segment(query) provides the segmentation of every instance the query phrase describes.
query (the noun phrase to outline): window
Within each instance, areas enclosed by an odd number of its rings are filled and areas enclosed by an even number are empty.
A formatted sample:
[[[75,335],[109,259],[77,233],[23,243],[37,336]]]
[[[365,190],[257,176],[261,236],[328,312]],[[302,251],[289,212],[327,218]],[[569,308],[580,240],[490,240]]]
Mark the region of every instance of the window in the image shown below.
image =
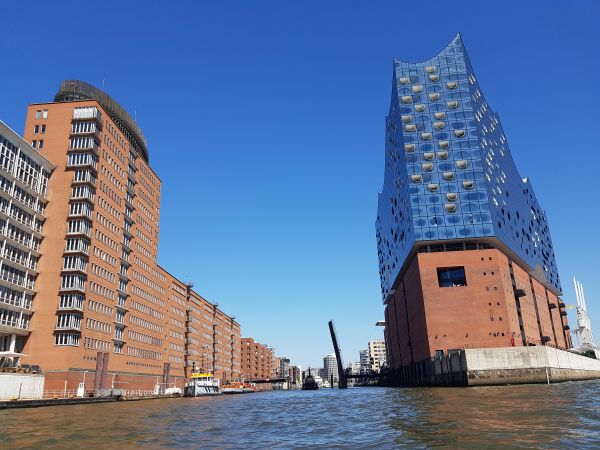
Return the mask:
[[[39,131],[39,125],[34,125],[34,134],[37,134]]]
[[[452,287],[467,286],[467,282],[464,267],[460,267],[440,268],[437,269],[437,273],[438,277],[439,287]]]
[[[46,125],[44,124],[42,124],[40,128],[40,131],[42,134],[45,133],[46,129]]]
[[[37,148],[37,140],[33,140],[32,142],[32,146],[33,148]]]
[[[35,118],[37,119],[41,118],[42,114],[42,111],[40,110],[36,110],[36,114]]]
[[[44,119],[48,117],[48,110],[46,109],[45,108],[42,112],[42,118],[44,118]]]
[[[44,147],[44,140],[39,140],[39,143],[38,148],[41,149]]]

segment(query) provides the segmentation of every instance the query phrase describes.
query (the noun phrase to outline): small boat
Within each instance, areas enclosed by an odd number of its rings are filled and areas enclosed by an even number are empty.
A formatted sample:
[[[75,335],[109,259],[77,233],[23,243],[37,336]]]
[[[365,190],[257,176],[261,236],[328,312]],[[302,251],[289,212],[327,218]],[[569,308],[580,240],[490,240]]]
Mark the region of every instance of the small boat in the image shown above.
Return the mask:
[[[251,393],[255,391],[249,383],[245,382],[230,382],[222,387],[221,388],[221,392],[224,394],[236,394]]]
[[[317,390],[320,388],[319,387],[313,376],[312,376],[310,372],[310,367],[308,370],[308,374],[305,378],[303,383],[302,384],[301,389],[304,390]]]
[[[184,395],[190,397],[209,396],[222,394],[219,383],[219,379],[213,377],[212,373],[193,373],[190,378],[190,380],[186,382],[185,386]]]
[[[229,383],[225,385],[221,388],[221,392],[224,394],[240,394],[244,393],[243,388],[243,383],[239,382],[229,382]]]

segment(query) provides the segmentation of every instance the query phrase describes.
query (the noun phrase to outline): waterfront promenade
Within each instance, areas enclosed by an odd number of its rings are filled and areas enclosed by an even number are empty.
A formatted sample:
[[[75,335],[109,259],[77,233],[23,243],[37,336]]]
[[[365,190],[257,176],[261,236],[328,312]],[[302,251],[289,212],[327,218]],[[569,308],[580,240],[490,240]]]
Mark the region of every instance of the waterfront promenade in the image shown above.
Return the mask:
[[[21,448],[147,448],[207,449],[352,448],[376,449],[383,448],[429,448],[435,446],[450,448],[506,448],[511,446],[523,448],[598,448],[600,444],[600,381],[589,381],[554,385],[529,385],[462,389],[450,388],[352,388],[347,390],[291,391],[274,391],[244,396],[223,396],[216,398],[188,398],[47,408],[1,412],[0,446],[4,449]]]

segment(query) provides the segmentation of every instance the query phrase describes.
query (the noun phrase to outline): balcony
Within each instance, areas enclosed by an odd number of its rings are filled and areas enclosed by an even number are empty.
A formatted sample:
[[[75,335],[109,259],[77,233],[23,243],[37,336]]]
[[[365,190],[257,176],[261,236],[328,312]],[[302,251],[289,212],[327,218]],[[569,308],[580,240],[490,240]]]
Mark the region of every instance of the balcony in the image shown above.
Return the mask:
[[[549,309],[553,309],[557,308],[557,305],[554,303],[549,303]]]
[[[95,137],[99,142],[100,138],[100,129],[95,122],[78,121],[72,123],[71,130],[71,136],[91,136]]]
[[[74,108],[72,119],[73,121],[77,121],[94,120],[98,124],[100,129],[102,126],[102,114],[100,110],[94,106],[89,107],[80,107]]]
[[[15,334],[21,336],[27,336],[30,332],[28,328],[28,321],[24,321],[20,319],[15,315],[8,315],[0,320],[0,333]]]
[[[81,331],[81,325],[83,317],[78,314],[67,313],[65,314],[59,314],[56,322],[55,330],[62,331]]]
[[[563,325],[563,330],[567,331],[570,330],[570,326],[567,324],[568,325]]]
[[[560,316],[567,316],[567,311],[565,310],[561,310],[560,312]]]
[[[71,144],[69,147],[69,151],[78,150],[88,150],[92,152],[96,155],[100,154],[99,153],[99,145],[92,139],[78,138],[80,139],[76,138],[71,140]]]
[[[79,303],[73,302],[72,303],[68,303],[63,305],[59,305],[59,306],[56,311],[73,311],[82,312],[84,311],[83,302]]]
[[[515,289],[515,296],[518,297],[523,297],[527,295],[525,290],[524,289],[518,288],[519,289]]]
[[[94,173],[88,169],[76,169],[73,177],[72,184],[86,183],[90,184],[94,187],[96,184],[96,177]]]
[[[5,309],[19,313],[20,312],[30,312],[32,307],[32,302],[31,298],[21,299],[23,298],[0,297],[0,309]]]
[[[89,255],[89,242],[87,242],[82,239],[68,239],[64,252],[69,254],[80,253],[87,255]]]
[[[88,219],[93,220],[93,210],[92,206],[88,203],[80,202],[71,202],[69,210],[68,217],[72,218],[73,217],[87,217]]]
[[[93,154],[85,152],[77,152],[73,153],[71,152],[68,156],[66,167],[69,168],[91,168],[97,172],[97,166],[98,162],[97,158]]]
[[[34,287],[34,280],[29,280],[24,276],[18,276],[14,274],[6,272],[0,273],[0,280],[4,281],[11,284],[28,290],[33,291]]]

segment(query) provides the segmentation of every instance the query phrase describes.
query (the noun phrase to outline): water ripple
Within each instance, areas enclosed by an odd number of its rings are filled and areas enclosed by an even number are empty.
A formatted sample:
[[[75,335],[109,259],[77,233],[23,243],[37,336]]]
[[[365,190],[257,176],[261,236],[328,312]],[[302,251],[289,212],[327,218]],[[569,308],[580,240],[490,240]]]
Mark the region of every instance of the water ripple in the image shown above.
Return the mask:
[[[464,388],[356,388],[343,391],[337,390],[270,392],[238,396],[222,396],[217,398],[175,399],[0,411],[0,448],[5,449],[15,448],[158,449],[309,449],[467,448],[600,448],[600,381],[591,382],[520,386]]]

